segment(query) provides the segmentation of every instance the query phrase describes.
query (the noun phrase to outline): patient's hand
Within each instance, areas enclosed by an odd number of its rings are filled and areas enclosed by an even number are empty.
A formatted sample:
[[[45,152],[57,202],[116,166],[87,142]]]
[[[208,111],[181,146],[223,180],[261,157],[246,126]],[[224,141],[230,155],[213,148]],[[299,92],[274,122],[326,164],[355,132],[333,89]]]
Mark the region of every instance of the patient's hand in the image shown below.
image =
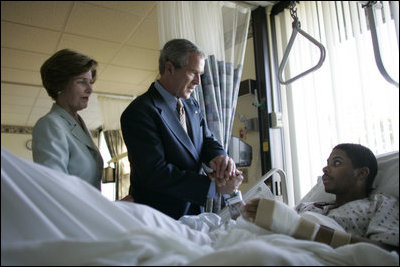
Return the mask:
[[[244,219],[248,220],[249,221],[254,222],[255,220],[257,210],[260,200],[260,198],[255,198],[257,199],[252,199],[247,202],[246,204],[241,207],[241,213]]]

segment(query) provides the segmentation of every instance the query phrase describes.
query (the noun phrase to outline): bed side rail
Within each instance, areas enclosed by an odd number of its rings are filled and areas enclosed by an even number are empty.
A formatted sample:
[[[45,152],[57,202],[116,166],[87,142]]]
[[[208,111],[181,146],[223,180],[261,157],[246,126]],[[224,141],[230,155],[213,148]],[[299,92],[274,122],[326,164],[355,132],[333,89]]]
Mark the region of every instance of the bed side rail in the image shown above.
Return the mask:
[[[281,198],[284,203],[288,204],[288,200],[286,182],[286,173],[281,169],[277,168],[273,168],[264,175],[248,190],[243,195],[243,201],[245,202],[250,199],[261,196],[260,194],[264,197],[268,198],[279,199]],[[282,195],[274,195],[269,188],[265,183],[268,179],[272,178],[274,174],[279,174],[281,181]],[[231,217],[228,206],[227,206],[217,213],[221,218],[222,223],[229,221]]]
[[[243,194],[243,200],[246,201],[252,196],[256,194],[259,189],[260,191],[260,186],[265,183],[268,179],[272,178],[274,174],[278,174],[280,176],[281,188],[281,195],[274,195],[274,197],[278,199],[281,198],[284,203],[288,204],[287,186],[286,183],[286,173],[281,169],[277,168],[273,168],[265,174],[260,178],[258,180],[250,189]]]

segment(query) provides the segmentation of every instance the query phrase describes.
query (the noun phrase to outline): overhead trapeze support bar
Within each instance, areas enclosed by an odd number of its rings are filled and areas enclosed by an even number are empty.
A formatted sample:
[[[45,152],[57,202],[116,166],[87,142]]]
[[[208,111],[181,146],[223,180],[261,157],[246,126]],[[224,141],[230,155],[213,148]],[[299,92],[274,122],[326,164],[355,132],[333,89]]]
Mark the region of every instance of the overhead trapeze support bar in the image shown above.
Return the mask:
[[[278,70],[278,78],[280,83],[286,85],[306,75],[311,72],[316,70],[321,67],[325,59],[325,50],[324,46],[308,34],[301,29],[301,26],[296,14],[295,3],[293,0],[293,4],[290,8],[291,12],[291,15],[294,20],[292,24],[293,31],[286,49],[282,60]],[[297,33],[301,34],[319,48],[320,52],[320,58],[317,64],[313,67],[301,73],[296,76],[285,81],[283,80],[282,76],[284,68],[288,59],[288,57],[296,37]]]
[[[367,14],[368,20],[370,27],[371,35],[372,39],[375,58],[376,63],[378,68],[380,72],[387,81],[392,84],[399,88],[399,83],[390,77],[385,68],[382,61],[377,31],[376,19],[374,7],[376,3],[376,1],[367,1],[369,2],[365,5],[362,6],[367,9]]]

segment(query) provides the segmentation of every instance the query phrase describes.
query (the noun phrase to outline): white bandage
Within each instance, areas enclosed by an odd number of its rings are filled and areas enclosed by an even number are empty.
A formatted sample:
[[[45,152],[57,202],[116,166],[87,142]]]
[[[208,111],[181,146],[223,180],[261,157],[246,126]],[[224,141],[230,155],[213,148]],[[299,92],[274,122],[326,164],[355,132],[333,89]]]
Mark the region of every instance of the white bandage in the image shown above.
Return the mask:
[[[315,240],[320,229],[322,230],[318,238],[319,242],[323,242],[328,244],[335,248],[347,244],[351,242],[351,235],[343,231],[334,230],[302,217],[296,213],[296,211],[283,203],[279,201],[268,199],[261,199],[258,206],[256,214],[255,223],[259,226],[277,233],[280,233],[292,236],[299,239],[311,240]]]
[[[334,231],[333,236],[331,240],[330,245],[331,246],[334,248],[344,245],[349,244],[351,240],[351,234],[349,234],[345,232],[338,231]]]
[[[293,233],[291,233],[291,236],[296,237],[294,238],[309,240],[314,240],[317,234],[320,227],[320,225],[303,218],[300,218],[298,223],[296,227],[293,228]]]
[[[274,232],[281,233],[289,235],[294,231],[293,227],[295,227],[299,224],[300,216],[296,212],[296,211],[283,203],[279,201],[268,199],[261,199],[258,206],[255,221],[256,224],[266,229],[270,230]]]

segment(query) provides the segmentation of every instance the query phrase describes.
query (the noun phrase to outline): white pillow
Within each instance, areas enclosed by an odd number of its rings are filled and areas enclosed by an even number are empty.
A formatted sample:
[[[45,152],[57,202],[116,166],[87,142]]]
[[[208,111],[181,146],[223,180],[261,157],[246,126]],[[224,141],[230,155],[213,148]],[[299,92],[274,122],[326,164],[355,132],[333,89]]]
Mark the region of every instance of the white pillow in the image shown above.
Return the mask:
[[[378,164],[378,171],[377,175],[374,180],[373,187],[374,188],[373,192],[379,192],[387,194],[399,198],[399,151],[389,152],[390,153],[381,154],[376,156]],[[317,183],[300,201],[299,203],[308,202],[329,202],[335,200],[335,194],[326,193],[322,181],[321,176],[318,176]]]
[[[399,198],[399,151],[393,151],[395,152],[384,153],[386,154],[377,155],[378,167],[378,172],[373,184],[373,188],[375,188],[372,192],[379,192],[388,194]]]
[[[326,193],[325,190],[322,180],[322,176],[318,176],[317,180],[317,184],[301,199],[299,203],[310,202],[330,202],[335,200],[335,195],[330,193]]]

